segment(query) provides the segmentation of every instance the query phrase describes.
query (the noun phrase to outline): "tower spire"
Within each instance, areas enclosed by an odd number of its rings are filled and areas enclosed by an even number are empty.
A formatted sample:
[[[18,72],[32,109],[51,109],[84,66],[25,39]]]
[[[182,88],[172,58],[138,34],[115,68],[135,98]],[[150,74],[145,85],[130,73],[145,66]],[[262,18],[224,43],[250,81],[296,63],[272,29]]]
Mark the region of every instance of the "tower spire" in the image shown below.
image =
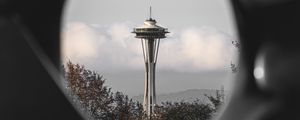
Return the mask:
[[[152,8],[150,4],[150,18],[149,18],[151,21],[152,17]]]
[[[149,10],[149,20],[153,20],[152,17],[152,9],[151,0],[149,0],[149,7],[150,5]]]

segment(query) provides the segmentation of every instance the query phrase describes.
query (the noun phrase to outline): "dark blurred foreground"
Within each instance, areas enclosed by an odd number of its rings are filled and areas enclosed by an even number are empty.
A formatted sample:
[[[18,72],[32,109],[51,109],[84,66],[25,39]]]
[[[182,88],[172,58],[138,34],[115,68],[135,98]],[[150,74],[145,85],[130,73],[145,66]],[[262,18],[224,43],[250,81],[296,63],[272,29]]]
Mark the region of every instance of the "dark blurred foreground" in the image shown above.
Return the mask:
[[[300,3],[296,0],[232,0],[234,10],[241,44],[240,68],[238,73],[239,77],[236,82],[235,94],[221,117],[221,120],[279,120],[300,119],[298,107],[300,108],[299,98],[300,90],[300,73],[298,69],[300,68],[300,57],[299,36],[298,32],[300,27]],[[54,73],[59,68],[60,52],[60,42],[59,37],[60,29],[61,13],[64,1],[60,0],[43,1],[39,0],[28,0],[24,1],[10,0],[0,0],[0,59],[1,69],[0,73],[1,77],[0,92],[1,97],[0,102],[0,114],[1,119],[10,120],[20,119],[41,120],[76,120],[81,118],[60,90],[53,79],[57,78]],[[258,80],[253,74],[254,68],[261,67],[264,72],[263,77]],[[56,69],[49,69],[54,67],[55,65]]]

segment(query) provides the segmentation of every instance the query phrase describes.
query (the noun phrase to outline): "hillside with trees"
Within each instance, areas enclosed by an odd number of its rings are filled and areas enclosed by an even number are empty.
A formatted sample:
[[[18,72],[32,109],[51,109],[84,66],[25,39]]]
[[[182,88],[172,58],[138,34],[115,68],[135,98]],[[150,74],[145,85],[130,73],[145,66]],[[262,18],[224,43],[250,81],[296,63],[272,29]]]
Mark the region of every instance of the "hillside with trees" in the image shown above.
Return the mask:
[[[104,77],[98,73],[94,71],[85,68],[83,65],[75,64],[69,61],[64,67],[65,80],[66,86],[72,99],[75,104],[79,106],[80,110],[89,116],[89,120],[146,120],[147,118],[144,113],[142,104],[138,101],[134,101],[126,95],[121,92],[112,92],[112,88],[106,86]],[[150,118],[156,120],[208,120],[214,117],[219,107],[223,104],[222,97],[219,91],[216,91],[216,95],[205,95],[210,102],[211,103],[204,102],[198,99],[190,102],[163,102],[156,108],[155,115]]]

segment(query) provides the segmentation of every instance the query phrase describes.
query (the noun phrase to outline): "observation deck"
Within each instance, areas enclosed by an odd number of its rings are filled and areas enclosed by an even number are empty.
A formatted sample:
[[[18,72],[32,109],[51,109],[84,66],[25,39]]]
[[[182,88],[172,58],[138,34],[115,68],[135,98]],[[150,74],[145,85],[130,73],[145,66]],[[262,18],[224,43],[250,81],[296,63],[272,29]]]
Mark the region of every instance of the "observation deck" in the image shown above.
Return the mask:
[[[136,38],[149,39],[149,38],[152,39],[157,39],[166,38],[165,34],[168,33],[169,33],[167,28],[164,28],[160,26],[156,25],[156,21],[155,20],[150,18],[150,19],[145,21],[143,26],[138,27],[134,28],[133,32],[131,33],[136,33]]]

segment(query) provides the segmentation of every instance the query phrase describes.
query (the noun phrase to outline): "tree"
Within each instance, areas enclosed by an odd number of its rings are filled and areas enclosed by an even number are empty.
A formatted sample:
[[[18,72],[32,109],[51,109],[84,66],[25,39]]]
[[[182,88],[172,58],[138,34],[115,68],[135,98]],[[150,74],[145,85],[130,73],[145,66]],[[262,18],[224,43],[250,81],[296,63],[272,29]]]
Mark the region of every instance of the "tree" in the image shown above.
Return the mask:
[[[231,62],[230,66],[233,73],[237,73],[239,68],[238,65],[235,64]],[[237,41],[232,41],[232,44],[238,49],[238,53],[239,51],[241,46],[239,42]]]
[[[91,117],[88,119],[98,120],[109,119],[113,120],[117,119],[122,120],[140,120],[143,115],[143,111],[141,103],[132,101],[128,96],[120,92],[113,93],[110,88],[104,85],[105,79],[100,75],[94,71],[88,70],[83,65],[75,64],[70,61],[66,64],[66,68],[63,68],[65,74],[66,80],[67,88],[69,88],[70,94],[76,103],[81,106],[81,110],[86,113]]]
[[[67,64],[65,74],[66,72],[67,87],[70,88],[72,96],[77,97],[78,101],[84,110],[85,110],[95,119],[101,119],[109,117],[111,114],[113,99],[113,93],[111,92],[111,88],[104,86],[105,80],[103,77],[96,73],[96,72],[85,69],[85,67],[78,64],[73,64],[70,60]]]
[[[212,117],[212,113],[214,112],[210,104],[205,104],[198,99],[192,102],[183,102],[185,101],[177,102],[166,102],[162,103],[162,106],[158,106],[158,108],[156,114],[157,114],[156,119],[163,120],[208,120]]]
[[[115,106],[113,111],[114,115],[114,119],[121,120],[141,120],[143,117],[143,108],[141,103],[137,102],[133,102],[133,100],[128,98],[128,96],[123,94],[122,92],[116,92],[114,95],[114,102]]]
[[[216,96],[215,97],[210,95],[205,95],[213,105],[214,107],[213,111],[214,109],[215,113],[218,109],[219,111],[219,109],[221,106],[222,104],[223,106],[223,101],[224,97],[221,93],[220,95],[220,90],[216,90]]]

